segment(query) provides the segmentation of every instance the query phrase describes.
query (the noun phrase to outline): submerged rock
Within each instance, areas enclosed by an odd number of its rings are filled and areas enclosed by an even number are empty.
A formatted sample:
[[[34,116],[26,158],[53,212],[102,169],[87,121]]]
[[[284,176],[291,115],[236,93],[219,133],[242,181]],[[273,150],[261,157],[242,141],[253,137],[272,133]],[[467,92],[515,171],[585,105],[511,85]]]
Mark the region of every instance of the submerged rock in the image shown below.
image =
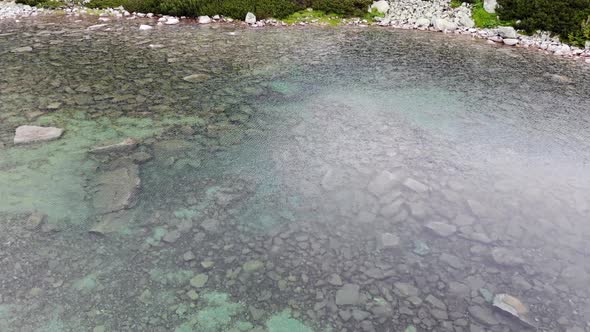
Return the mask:
[[[355,284],[344,284],[336,293],[335,301],[336,305],[355,305],[360,303],[360,286]]]
[[[428,229],[439,236],[444,237],[448,237],[456,232],[457,228],[453,225],[444,223],[442,222],[429,222],[424,226]]]
[[[15,48],[10,51],[13,53],[21,53],[34,51],[32,50],[34,49],[30,46],[24,46],[26,47],[21,47]]]
[[[133,207],[136,204],[141,182],[139,175],[139,171],[138,166],[130,162],[123,163],[116,169],[106,171],[99,175],[94,181],[94,193],[92,201],[95,209],[98,214],[104,214],[118,211]]]
[[[528,316],[528,308],[517,298],[507,294],[497,294],[493,300],[493,306],[517,318],[521,322],[526,325],[530,327],[535,327],[532,323]]]
[[[106,24],[96,24],[98,25],[93,25],[88,27],[87,30],[97,30],[102,28],[108,25]]]
[[[63,134],[63,129],[54,127],[44,127],[24,125],[17,128],[15,132],[14,144],[23,144],[41,141],[47,141],[59,138]]]
[[[500,248],[494,248],[491,253],[493,259],[497,264],[505,266],[513,267],[520,266],[524,264],[524,260],[516,255],[508,249],[498,247]]]
[[[94,147],[89,152],[94,154],[111,153],[125,152],[129,152],[133,150],[137,147],[138,142],[132,138],[128,138],[123,141],[119,143],[110,145]]]
[[[380,235],[379,235],[377,239],[380,247],[386,249],[399,247],[400,243],[400,240],[398,236],[394,234],[390,233],[384,233]]]
[[[198,74],[194,74],[187,76],[183,77],[183,80],[189,82],[201,82],[210,79],[210,76],[206,74],[200,73],[196,73]]]

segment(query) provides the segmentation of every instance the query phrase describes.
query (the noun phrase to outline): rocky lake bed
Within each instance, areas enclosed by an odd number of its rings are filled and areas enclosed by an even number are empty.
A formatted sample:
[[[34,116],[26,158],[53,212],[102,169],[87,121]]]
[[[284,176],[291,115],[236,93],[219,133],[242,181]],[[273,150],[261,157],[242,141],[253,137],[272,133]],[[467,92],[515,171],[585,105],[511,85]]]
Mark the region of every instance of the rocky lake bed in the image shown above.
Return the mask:
[[[586,246],[590,230],[589,116],[590,70],[583,62],[548,56],[531,49],[501,46],[461,35],[387,29],[377,26],[310,27],[287,29],[253,29],[241,23],[155,25],[152,19],[98,21],[96,17],[43,16],[0,21],[0,265],[0,331],[9,331],[457,331],[590,331],[590,247]]]

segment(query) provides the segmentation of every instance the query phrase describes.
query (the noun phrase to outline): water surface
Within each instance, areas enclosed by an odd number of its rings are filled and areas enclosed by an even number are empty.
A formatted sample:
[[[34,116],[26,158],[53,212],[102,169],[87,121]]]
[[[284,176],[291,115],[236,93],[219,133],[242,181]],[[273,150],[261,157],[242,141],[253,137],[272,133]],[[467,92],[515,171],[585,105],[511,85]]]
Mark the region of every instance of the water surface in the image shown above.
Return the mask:
[[[589,331],[590,218],[590,72],[584,65],[523,49],[497,47],[469,38],[422,32],[367,28],[246,29],[232,25],[197,26],[188,24],[138,31],[139,20],[109,22],[105,29],[88,30],[94,19],[45,18],[0,23],[0,325],[1,331],[402,331],[412,325],[419,331],[523,331],[526,326],[492,308],[492,295],[510,293],[528,306],[530,321],[542,331]],[[50,125],[66,129],[62,139],[20,147],[12,144],[15,127],[25,124]],[[116,143],[130,137],[140,142],[134,150],[103,154],[89,153],[91,148]],[[33,52],[11,52],[22,46],[32,46]],[[120,192],[134,196],[120,205]],[[129,189],[129,182],[141,181],[137,191]],[[35,216],[47,216],[38,225]]]

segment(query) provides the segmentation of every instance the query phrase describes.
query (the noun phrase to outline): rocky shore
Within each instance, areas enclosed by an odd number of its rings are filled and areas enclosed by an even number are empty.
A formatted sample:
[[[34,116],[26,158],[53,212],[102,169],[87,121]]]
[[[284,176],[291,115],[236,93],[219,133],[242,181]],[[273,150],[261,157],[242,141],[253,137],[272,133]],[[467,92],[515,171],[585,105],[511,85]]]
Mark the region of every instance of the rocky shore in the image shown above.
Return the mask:
[[[521,34],[511,27],[500,27],[489,29],[476,28],[472,18],[471,5],[464,3],[455,9],[450,6],[450,0],[437,0],[433,1],[419,0],[381,0],[374,2],[370,9],[375,9],[384,16],[376,16],[373,22],[358,18],[342,19],[341,25],[354,25],[363,27],[371,25],[401,29],[420,30],[468,35],[475,38],[488,40],[490,44],[502,44],[507,46],[529,48],[536,49],[545,53],[579,60],[590,64],[590,42],[583,48],[568,45],[561,42],[557,36],[553,36],[549,33],[540,31],[536,34],[531,36]],[[185,17],[159,16],[149,13],[130,13],[122,7],[114,8],[98,11],[79,6],[74,6],[61,11],[69,16],[77,16],[89,14],[99,15],[99,22],[107,22],[114,18],[134,19],[139,18],[154,18],[156,25],[172,25],[179,24],[181,20],[189,20]],[[57,11],[23,5],[10,2],[0,1],[0,19],[16,19],[44,14],[55,14]],[[254,28],[288,26],[325,25],[316,19],[290,24],[274,19],[266,19],[258,20],[254,14],[249,12],[242,23]],[[216,15],[212,17],[202,16],[190,20],[191,23],[202,24],[233,22],[233,19]],[[138,29],[149,30],[154,27],[149,24],[141,24]],[[100,28],[101,24],[93,27]]]

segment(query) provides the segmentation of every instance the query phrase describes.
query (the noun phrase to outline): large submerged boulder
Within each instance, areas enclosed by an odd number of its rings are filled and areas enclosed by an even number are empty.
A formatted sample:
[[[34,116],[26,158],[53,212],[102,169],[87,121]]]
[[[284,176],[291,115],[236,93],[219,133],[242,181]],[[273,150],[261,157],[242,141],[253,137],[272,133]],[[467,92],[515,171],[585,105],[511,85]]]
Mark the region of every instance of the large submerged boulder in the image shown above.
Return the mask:
[[[44,127],[24,125],[18,127],[15,132],[14,144],[24,144],[42,141],[47,141],[59,138],[63,134],[63,129],[54,127]]]
[[[141,181],[139,175],[139,169],[137,165],[131,162],[122,162],[112,169],[104,171],[95,178],[92,184],[93,190],[92,203],[97,214],[105,214],[119,211],[133,207],[136,203],[140,188]]]

